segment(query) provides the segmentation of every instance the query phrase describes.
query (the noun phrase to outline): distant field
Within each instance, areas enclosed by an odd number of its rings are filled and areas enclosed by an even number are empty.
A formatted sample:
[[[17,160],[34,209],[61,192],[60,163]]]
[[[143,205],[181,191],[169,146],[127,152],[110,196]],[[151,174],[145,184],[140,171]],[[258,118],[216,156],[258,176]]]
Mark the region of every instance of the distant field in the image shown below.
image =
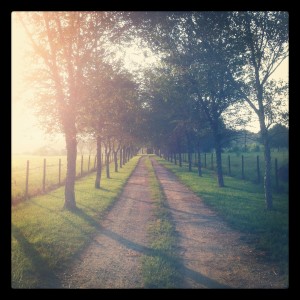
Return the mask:
[[[248,153],[223,153],[222,158],[222,163],[224,172],[228,175],[229,174],[228,163],[228,155],[230,155],[231,167],[231,176],[239,178],[242,178],[242,168],[241,170],[242,162],[242,154],[244,158],[244,167],[245,179],[253,182],[257,182],[257,156],[259,156],[260,172],[260,177],[263,178],[265,164],[264,163],[264,156],[263,152],[250,152]],[[277,161],[278,169],[284,165],[288,164],[289,160],[289,155],[288,151],[276,152],[278,151],[272,151],[271,156],[272,174],[273,184],[275,184],[275,158]],[[282,180],[280,184],[285,184]]]
[[[12,158],[11,168],[11,172],[12,200],[24,197],[25,193],[26,176],[26,172],[27,160],[29,160],[29,173],[28,186],[29,196],[37,194],[42,191],[43,183],[43,173],[44,157],[46,160],[46,177],[45,186],[46,190],[53,186],[58,184],[59,180],[59,159],[61,159],[61,182],[65,181],[66,173],[67,160],[66,156],[47,156],[25,155],[13,155]],[[79,154],[77,158],[76,173],[79,177],[81,170],[81,156]],[[83,156],[83,172],[88,172],[88,156]],[[93,156],[90,160],[90,170],[94,167],[94,163],[95,157]]]

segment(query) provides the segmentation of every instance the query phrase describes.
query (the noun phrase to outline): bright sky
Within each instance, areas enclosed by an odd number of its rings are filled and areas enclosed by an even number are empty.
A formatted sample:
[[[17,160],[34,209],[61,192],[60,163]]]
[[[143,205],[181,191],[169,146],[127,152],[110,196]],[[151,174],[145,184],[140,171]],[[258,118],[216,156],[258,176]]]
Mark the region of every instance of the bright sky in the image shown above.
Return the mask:
[[[11,64],[12,72],[12,97],[11,101],[12,115],[12,153],[21,153],[27,151],[31,151],[45,145],[52,145],[56,148],[61,149],[65,147],[65,143],[62,135],[51,136],[47,135],[39,128],[37,119],[32,108],[28,106],[26,99],[30,94],[24,82],[23,77],[26,73],[27,67],[24,58],[24,54],[26,50],[30,49],[30,45],[22,26],[12,21],[12,66]]]
[[[52,138],[44,133],[37,125],[37,119],[33,112],[32,108],[28,107],[26,99],[28,96],[28,92],[24,83],[23,77],[28,67],[25,63],[24,57],[24,53],[30,46],[29,42],[21,25],[17,25],[12,20],[12,153],[21,153],[25,151],[31,151],[47,144],[59,149],[64,148],[64,141],[62,135],[53,136]],[[136,70],[141,64],[152,64],[151,58],[145,59],[142,49],[140,52],[138,48],[133,47],[128,50],[126,56],[127,64]],[[275,78],[280,78],[288,80],[288,62],[287,58],[276,71]],[[246,129],[256,132],[259,130],[258,122],[253,121]]]

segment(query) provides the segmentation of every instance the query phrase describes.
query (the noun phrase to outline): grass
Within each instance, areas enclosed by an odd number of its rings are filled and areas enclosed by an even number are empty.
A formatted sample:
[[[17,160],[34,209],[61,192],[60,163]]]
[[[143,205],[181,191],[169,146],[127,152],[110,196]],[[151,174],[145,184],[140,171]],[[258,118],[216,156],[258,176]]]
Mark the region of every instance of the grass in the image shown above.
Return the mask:
[[[169,211],[167,210],[165,196],[159,183],[149,158],[147,157],[146,164],[149,174],[149,181],[152,199],[155,201],[155,208],[154,215],[155,219],[151,224],[148,230],[149,238],[150,236],[150,243],[149,247],[153,250],[153,255],[142,255],[142,268],[145,288],[172,288],[176,287],[179,280],[179,274],[176,266],[178,266],[174,248],[176,244],[176,240],[175,229],[172,223]]]
[[[46,179],[45,186],[46,190],[58,184],[59,180],[59,159],[61,159],[61,182],[65,181],[66,173],[67,160],[66,156],[49,156],[27,155],[12,155],[11,171],[12,175],[11,179],[12,193],[12,200],[19,199],[25,196],[26,169],[27,161],[29,159],[29,174],[28,187],[29,195],[33,196],[41,193],[43,185],[43,171],[44,157],[46,160]],[[88,162],[90,156],[83,156],[83,173],[86,173],[94,167],[94,163],[95,157],[93,156],[90,157],[90,165],[88,169]],[[81,170],[81,155],[77,155],[76,170],[77,176],[80,176]]]
[[[112,172],[111,179],[106,179],[104,173],[101,182],[102,186],[100,190],[94,189],[94,185],[95,175],[93,174],[76,181],[75,189],[76,191],[76,199],[78,210],[74,212],[63,210],[64,188],[60,187],[46,195],[35,197],[12,208],[12,240],[11,244],[12,250],[12,288],[61,287],[56,274],[70,264],[75,257],[82,251],[98,228],[98,223],[102,215],[114,202],[117,198],[127,180],[137,164],[139,157],[137,156],[132,159],[116,173]]]
[[[191,172],[188,172],[186,168],[175,165],[160,158],[156,157],[158,161],[169,169],[186,185],[199,196],[210,206],[220,214],[231,227],[249,235],[248,241],[258,249],[265,253],[265,258],[278,264],[281,272],[287,276],[288,272],[288,194],[274,194],[273,199],[274,210],[270,211],[266,211],[262,186],[246,181],[231,177],[224,177],[226,187],[220,189],[217,185],[217,180],[215,172],[203,168],[203,177],[198,176],[196,168]]]
[[[260,172],[260,185],[263,186],[264,159],[264,154],[261,150],[260,152],[250,152],[242,153],[244,152],[230,153],[222,153],[222,165],[223,171],[225,175],[229,175],[228,156],[230,156],[230,171],[231,169],[230,176],[242,179],[242,154],[244,158],[244,172],[245,180],[257,183],[257,166],[256,157],[259,156]],[[271,176],[272,184],[274,192],[278,192],[275,188],[275,160],[277,157],[278,168],[287,164],[289,160],[289,152],[286,150],[280,152],[272,150],[271,153]],[[215,152],[213,158],[213,169],[211,163],[211,153],[206,153],[206,165],[207,169],[212,169],[216,170],[216,163]],[[279,191],[284,193],[288,193],[288,183],[283,181],[279,179]],[[194,153],[192,156],[193,166],[195,167],[197,164],[197,158]],[[204,155],[202,152],[201,157],[203,167],[205,163]],[[187,168],[187,163],[182,164]],[[184,155],[187,161],[187,154]]]

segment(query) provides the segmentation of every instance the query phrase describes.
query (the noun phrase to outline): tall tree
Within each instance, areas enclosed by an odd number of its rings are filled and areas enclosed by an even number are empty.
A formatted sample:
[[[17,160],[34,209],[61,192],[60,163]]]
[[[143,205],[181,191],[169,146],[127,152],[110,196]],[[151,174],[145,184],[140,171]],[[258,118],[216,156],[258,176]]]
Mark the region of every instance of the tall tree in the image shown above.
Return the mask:
[[[24,27],[31,42],[35,61],[36,73],[32,75],[31,79],[34,79],[37,84],[35,102],[39,108],[40,117],[45,116],[44,123],[46,128],[54,128],[59,130],[64,133],[65,137],[67,153],[67,169],[65,189],[65,199],[64,206],[67,210],[76,208],[74,187],[76,172],[77,140],[76,141],[77,129],[76,127],[78,114],[78,109],[82,103],[84,96],[83,84],[85,79],[85,75],[88,71],[86,66],[94,48],[95,38],[94,39],[95,24],[92,17],[89,13],[81,12],[20,12],[16,14]]]
[[[137,99],[136,93],[137,85],[130,74],[112,62],[108,63],[105,58],[99,55],[95,58],[97,66],[93,71],[89,79],[88,83],[91,88],[88,94],[86,105],[82,108],[82,126],[86,128],[96,136],[97,140],[97,171],[95,183],[95,188],[100,188],[101,172],[102,164],[101,160],[102,156],[101,154],[102,146],[105,146],[106,162],[112,150],[113,141],[118,138],[119,142],[124,143],[130,129],[130,124],[127,119],[133,123],[134,119],[130,118],[131,112],[135,110]],[[106,163],[106,173],[109,178],[109,165]],[[119,152],[119,147],[116,148]]]
[[[166,59],[180,66],[186,81],[186,91],[188,96],[194,100],[194,108],[198,110],[199,116],[205,115],[213,135],[215,144],[218,182],[220,187],[224,187],[221,150],[222,152],[222,138],[225,131],[224,122],[224,112],[234,103],[238,100],[236,91],[230,80],[231,78],[227,71],[227,67],[237,71],[240,67],[238,60],[232,61],[238,54],[234,47],[236,43],[228,37],[229,24],[226,13],[211,13],[213,12],[201,13],[196,13],[188,13],[176,14],[172,17],[173,27],[170,43],[171,49],[176,49],[172,55],[168,55]],[[231,56],[223,55],[229,52]],[[218,59],[222,56],[223,60]]]
[[[284,105],[284,98],[287,92],[287,83],[276,81],[272,79],[272,75],[280,65],[288,56],[289,52],[288,47],[288,12],[283,12],[265,11],[263,12],[237,12],[232,14],[231,19],[231,28],[230,35],[239,41],[241,51],[240,56],[243,60],[244,66],[240,73],[231,73],[233,82],[241,97],[251,108],[255,113],[259,120],[261,137],[263,142],[264,148],[265,169],[264,182],[266,207],[269,211],[273,207],[271,183],[271,160],[269,128],[272,124],[280,119],[286,122],[288,116],[287,105]]]

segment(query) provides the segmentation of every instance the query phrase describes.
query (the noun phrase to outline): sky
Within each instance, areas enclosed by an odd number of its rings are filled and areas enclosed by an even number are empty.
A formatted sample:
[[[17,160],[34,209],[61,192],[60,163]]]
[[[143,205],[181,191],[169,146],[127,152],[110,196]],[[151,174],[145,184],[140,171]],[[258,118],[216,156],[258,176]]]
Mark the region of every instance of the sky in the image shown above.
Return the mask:
[[[12,60],[11,64],[12,74],[12,97],[11,101],[12,121],[11,125],[12,143],[12,153],[18,153],[29,152],[45,145],[49,145],[56,149],[61,149],[65,147],[65,144],[62,133],[54,136],[46,135],[38,125],[37,117],[34,114],[33,108],[28,105],[27,98],[29,95],[23,77],[26,73],[28,67],[24,58],[24,53],[30,46],[29,42],[22,27],[16,24],[12,20]],[[141,63],[145,63],[145,59],[143,51],[136,48],[132,48],[127,51],[126,60],[127,58],[127,66],[131,66],[137,68]],[[288,80],[288,60],[286,59],[279,67],[274,74],[274,78],[280,78]],[[259,122],[254,120],[246,129],[255,132],[259,132]]]

